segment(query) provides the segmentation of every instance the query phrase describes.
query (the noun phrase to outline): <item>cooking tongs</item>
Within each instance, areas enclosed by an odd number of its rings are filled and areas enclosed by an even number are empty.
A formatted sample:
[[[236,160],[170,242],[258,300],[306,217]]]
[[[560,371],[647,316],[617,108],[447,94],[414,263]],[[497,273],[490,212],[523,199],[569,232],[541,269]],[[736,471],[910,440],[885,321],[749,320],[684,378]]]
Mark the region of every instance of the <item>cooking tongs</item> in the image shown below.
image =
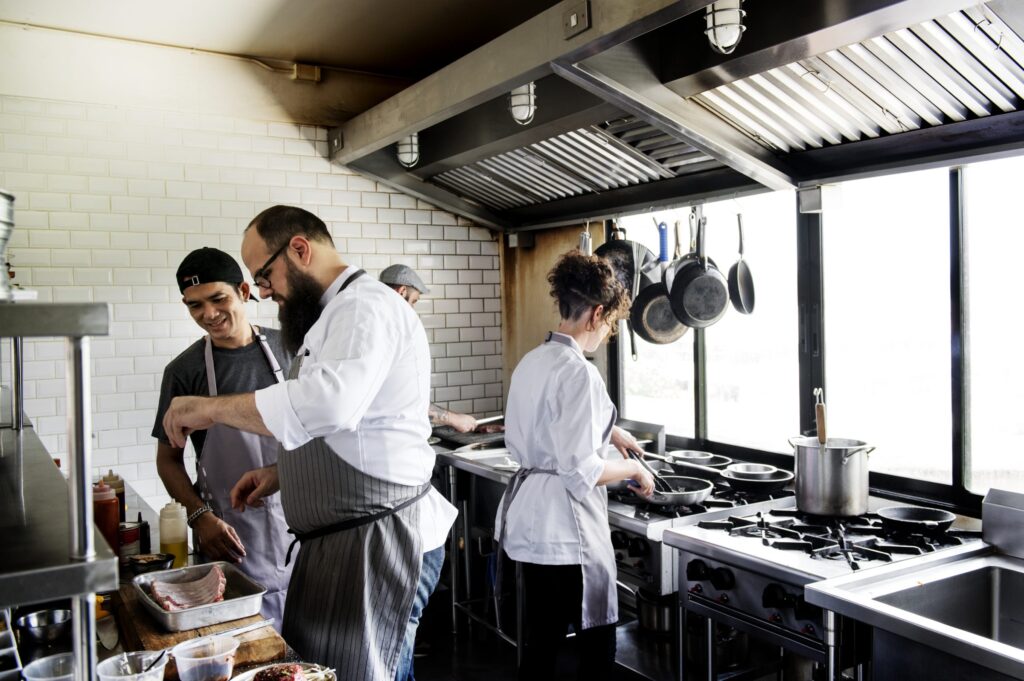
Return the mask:
[[[653,469],[643,458],[638,452],[632,450],[628,450],[629,455],[640,463],[653,477],[656,491],[668,494],[672,494],[676,491],[671,484],[662,478],[660,474]]]

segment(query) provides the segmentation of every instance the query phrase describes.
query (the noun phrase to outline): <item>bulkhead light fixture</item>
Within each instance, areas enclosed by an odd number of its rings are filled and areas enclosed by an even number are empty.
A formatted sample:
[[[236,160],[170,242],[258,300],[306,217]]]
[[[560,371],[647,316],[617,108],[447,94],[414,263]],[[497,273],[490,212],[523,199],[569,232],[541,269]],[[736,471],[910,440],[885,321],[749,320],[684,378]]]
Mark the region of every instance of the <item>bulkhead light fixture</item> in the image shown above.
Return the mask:
[[[510,91],[509,96],[509,110],[514,120],[521,125],[528,125],[533,121],[536,110],[536,106],[535,83],[531,81]]]
[[[741,7],[743,0],[719,0],[706,7],[706,28],[705,33],[708,37],[711,47],[720,54],[730,54],[735,50],[746,28],[742,22],[746,13]]]
[[[403,167],[410,168],[416,165],[419,161],[420,157],[418,141],[418,133],[412,133],[412,134],[397,141],[397,160]]]

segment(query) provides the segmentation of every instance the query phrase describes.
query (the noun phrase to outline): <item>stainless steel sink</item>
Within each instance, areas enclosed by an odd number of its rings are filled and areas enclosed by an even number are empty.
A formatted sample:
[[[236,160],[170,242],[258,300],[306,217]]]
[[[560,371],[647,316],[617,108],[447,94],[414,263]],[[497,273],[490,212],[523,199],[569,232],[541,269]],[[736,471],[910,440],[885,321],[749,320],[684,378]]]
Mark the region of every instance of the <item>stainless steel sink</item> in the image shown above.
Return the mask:
[[[981,543],[959,547],[904,563],[899,563],[808,585],[804,597],[811,603],[919,643],[1018,679],[1024,679],[1024,560],[996,553],[990,545]]]
[[[963,631],[1024,649],[1024,573],[1000,567],[988,565],[972,571],[940,579],[879,597],[877,601]]]

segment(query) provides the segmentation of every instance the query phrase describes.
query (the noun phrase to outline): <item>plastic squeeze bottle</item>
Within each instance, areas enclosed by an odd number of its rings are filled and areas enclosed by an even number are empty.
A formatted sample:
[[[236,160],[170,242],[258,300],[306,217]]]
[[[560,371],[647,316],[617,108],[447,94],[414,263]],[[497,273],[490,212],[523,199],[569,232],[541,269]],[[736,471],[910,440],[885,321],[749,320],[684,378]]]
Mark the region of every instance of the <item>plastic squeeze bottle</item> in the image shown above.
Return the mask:
[[[118,502],[113,488],[101,481],[93,486],[93,511],[95,524],[115,555],[119,553],[119,521]]]
[[[187,563],[188,553],[186,511],[184,506],[176,502],[170,502],[161,509],[159,523],[160,549],[161,553],[169,553],[175,556],[172,567],[184,567]]]

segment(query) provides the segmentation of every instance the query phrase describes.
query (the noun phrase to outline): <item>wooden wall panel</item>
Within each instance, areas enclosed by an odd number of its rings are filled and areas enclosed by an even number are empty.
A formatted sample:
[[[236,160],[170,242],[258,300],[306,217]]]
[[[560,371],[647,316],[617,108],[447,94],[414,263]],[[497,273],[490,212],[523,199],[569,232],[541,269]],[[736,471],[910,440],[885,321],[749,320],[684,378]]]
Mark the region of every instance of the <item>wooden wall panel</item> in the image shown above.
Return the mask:
[[[503,394],[507,396],[511,376],[521,357],[544,341],[547,332],[557,328],[559,317],[554,299],[550,295],[546,276],[560,255],[577,247],[583,226],[577,225],[534,232],[535,244],[529,248],[508,248],[506,236],[502,238],[501,258],[503,365]],[[595,248],[604,241],[603,222],[590,223],[589,231]],[[605,364],[605,352],[598,350],[599,369]]]

